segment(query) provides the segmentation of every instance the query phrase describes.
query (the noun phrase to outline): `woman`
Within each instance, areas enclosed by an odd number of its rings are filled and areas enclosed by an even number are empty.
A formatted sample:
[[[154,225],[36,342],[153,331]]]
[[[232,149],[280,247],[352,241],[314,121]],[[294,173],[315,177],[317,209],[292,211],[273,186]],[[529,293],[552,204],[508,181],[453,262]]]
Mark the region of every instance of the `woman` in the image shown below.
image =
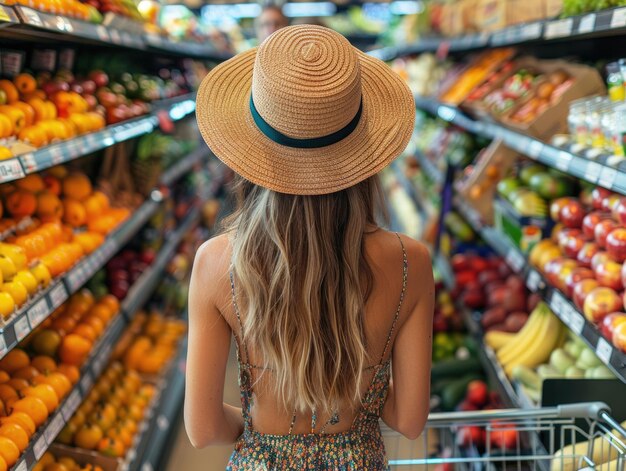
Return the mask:
[[[193,446],[236,443],[228,470],[386,470],[386,460],[378,418],[412,440],[420,434],[428,414],[432,319],[434,289],[429,255],[421,243],[380,229],[375,220],[381,195],[377,174],[404,149],[413,131],[414,103],[407,86],[384,64],[357,51],[342,36],[324,27],[292,26],[276,32],[258,48],[239,55],[215,68],[201,84],[197,101],[197,117],[201,133],[213,152],[239,175],[239,206],[225,233],[206,242],[197,253],[191,281],[189,311],[190,317],[185,406],[185,426]],[[223,403],[223,386],[232,333],[238,353],[242,409]]]

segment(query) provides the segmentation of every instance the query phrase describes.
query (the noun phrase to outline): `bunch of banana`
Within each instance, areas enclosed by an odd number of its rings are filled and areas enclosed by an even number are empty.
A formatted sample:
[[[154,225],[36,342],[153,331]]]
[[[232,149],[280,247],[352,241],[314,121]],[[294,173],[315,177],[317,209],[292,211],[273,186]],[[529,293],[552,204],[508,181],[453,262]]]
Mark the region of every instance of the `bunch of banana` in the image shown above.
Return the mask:
[[[486,336],[485,341],[496,351],[496,355],[506,374],[511,377],[514,368],[519,365],[530,367],[535,367],[547,361],[552,351],[564,342],[567,330],[557,317],[553,314],[545,303],[539,303],[530,315],[529,319],[521,330],[510,337],[499,335]]]

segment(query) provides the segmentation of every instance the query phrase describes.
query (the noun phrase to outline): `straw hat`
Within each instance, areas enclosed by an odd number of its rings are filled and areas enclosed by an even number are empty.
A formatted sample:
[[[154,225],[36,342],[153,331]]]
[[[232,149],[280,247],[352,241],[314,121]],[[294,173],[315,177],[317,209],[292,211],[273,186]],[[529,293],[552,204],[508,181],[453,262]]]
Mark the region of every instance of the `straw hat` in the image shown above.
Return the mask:
[[[247,180],[274,191],[288,194],[319,195],[335,192],[354,185],[379,172],[404,150],[412,134],[415,114],[414,100],[408,87],[386,64],[357,50],[341,35],[324,27],[304,25],[283,28],[272,35],[257,48],[242,53],[216,67],[203,81],[197,95],[197,120],[202,136],[217,157]]]

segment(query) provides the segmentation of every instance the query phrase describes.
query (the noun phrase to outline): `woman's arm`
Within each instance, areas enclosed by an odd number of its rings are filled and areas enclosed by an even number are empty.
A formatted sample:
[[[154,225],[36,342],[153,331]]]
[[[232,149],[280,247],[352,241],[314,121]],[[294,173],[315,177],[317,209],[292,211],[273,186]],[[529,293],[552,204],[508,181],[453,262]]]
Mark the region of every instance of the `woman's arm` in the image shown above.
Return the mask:
[[[189,293],[189,336],[186,369],[186,381],[184,411],[185,428],[192,444],[197,448],[213,445],[234,443],[243,431],[243,420],[240,408],[236,408],[223,402],[223,393],[226,369],[230,347],[231,329],[217,307],[227,285],[229,260],[228,241],[226,236],[219,236],[202,245],[196,255],[192,272]]]
[[[430,255],[425,247],[417,242],[404,238],[409,264],[408,289],[416,290],[416,296],[410,296],[414,300],[414,306],[406,319],[401,325],[395,340],[392,353],[392,379],[382,416],[384,422],[390,427],[410,439],[415,439],[421,434],[428,416],[430,397],[430,377],[432,346],[432,324],[435,292]]]

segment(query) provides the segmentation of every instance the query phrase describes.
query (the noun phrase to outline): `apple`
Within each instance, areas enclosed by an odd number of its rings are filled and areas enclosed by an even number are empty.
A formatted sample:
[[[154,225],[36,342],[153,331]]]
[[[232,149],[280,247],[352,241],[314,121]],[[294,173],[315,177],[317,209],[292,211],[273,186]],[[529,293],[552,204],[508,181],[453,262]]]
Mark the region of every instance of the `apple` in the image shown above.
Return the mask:
[[[108,75],[103,71],[99,70],[95,70],[89,73],[89,79],[93,81],[96,85],[98,87],[104,87],[108,85],[109,81]]]
[[[510,295],[510,288],[504,284],[499,288],[497,288],[492,291],[487,292],[487,296],[488,302],[486,303],[490,306],[502,306]]]
[[[120,280],[110,286],[110,293],[114,296],[120,300],[124,299],[128,292],[130,285],[126,280]]]
[[[577,258],[577,262],[584,267],[591,268],[591,261],[594,255],[601,251],[599,247],[595,242],[586,242],[583,246],[578,253]]]
[[[140,255],[140,260],[144,263],[148,265],[151,265],[154,261],[156,257],[156,251],[153,249],[148,248],[143,250]]]
[[[602,220],[611,218],[611,215],[608,213],[600,211],[595,211],[588,214],[583,218],[582,227],[583,232],[585,236],[589,239],[594,239],[595,233],[595,228],[598,223]]]
[[[487,403],[488,399],[488,388],[487,384],[483,381],[479,380],[474,380],[468,384],[466,392],[466,399],[475,405],[479,407],[483,407]]]
[[[613,331],[612,342],[615,347],[626,353],[626,322],[621,322],[616,325]]]
[[[606,219],[600,221],[596,226],[594,232],[594,236],[595,240],[599,247],[604,249],[606,246],[606,239],[608,235],[612,230],[618,228],[618,224],[611,219]]]
[[[600,333],[609,340],[612,340],[614,331],[617,326],[621,323],[626,322],[626,314],[623,312],[613,312],[604,317],[602,321],[599,326]]]
[[[569,235],[562,238],[560,242],[563,243],[558,245],[566,256],[571,258],[576,259],[579,253],[585,245],[586,243],[584,236],[581,233],[576,235]]]
[[[532,312],[536,307],[542,300],[542,297],[540,293],[532,293],[528,296],[527,301],[526,312]]]
[[[562,227],[556,234],[557,243],[561,249],[565,242],[568,237],[573,236],[582,236],[583,234],[582,229],[570,228]]]
[[[617,194],[613,194],[607,198],[603,200],[603,209],[612,213],[618,204],[621,197]]]
[[[564,290],[568,297],[572,298],[574,286],[579,282],[585,279],[594,279],[594,273],[591,269],[583,267],[579,267],[571,271],[567,276],[565,280],[565,285],[566,289]]]
[[[553,200],[550,206],[550,216],[553,221],[558,222],[561,209],[567,204],[573,201],[576,201],[575,198],[567,197],[564,197]]]
[[[562,223],[558,222],[559,223],[556,223],[552,229],[552,231],[550,237],[553,242],[558,243],[558,239],[559,235],[564,228],[565,227]]]
[[[85,95],[94,95],[98,86],[93,80],[83,80],[80,84],[82,88]]]
[[[617,291],[623,289],[623,285],[621,276],[622,264],[609,259],[608,261],[598,264],[594,270],[596,280],[603,286],[611,288]]]
[[[549,261],[546,265],[545,272],[546,277],[551,284],[556,285],[560,284],[559,277],[563,272],[570,273],[574,269],[578,267],[578,265],[575,261],[568,258],[562,257]]]
[[[604,200],[609,198],[613,193],[605,188],[597,187],[593,189],[591,196],[592,204],[592,208],[599,210],[603,209],[605,204]]]
[[[582,204],[578,200],[573,200],[564,205],[561,209],[559,213],[559,219],[565,227],[572,228],[579,228],[582,226],[582,222],[585,215],[585,210]]]
[[[626,197],[620,197],[618,203],[613,207],[612,214],[613,218],[621,224],[626,225]]]
[[[593,256],[591,260],[591,269],[595,271],[597,267],[597,266],[610,260],[611,260],[607,252],[603,251],[599,251],[594,255]]]
[[[485,305],[485,296],[482,290],[467,290],[462,295],[462,303],[469,308],[474,309],[482,309]]]
[[[97,98],[93,95],[84,95],[83,97],[87,103],[88,109],[89,110],[91,111],[95,109],[98,104]]]
[[[616,261],[621,263],[626,260],[626,228],[619,227],[615,229],[609,233],[605,241],[606,247],[607,252],[612,259]]]
[[[106,118],[107,124],[115,124],[125,120],[128,118],[124,110],[117,106],[115,107],[111,107],[107,109]]]
[[[70,86],[70,90],[74,92],[82,95],[82,94],[84,91],[82,87],[79,83],[74,83]]]
[[[597,280],[593,279],[584,279],[574,285],[572,299],[574,303],[578,309],[583,310],[584,302],[589,293],[600,286]]]
[[[460,271],[455,274],[455,280],[457,285],[464,287],[471,282],[478,282],[478,273],[471,269],[467,269],[469,270]]]
[[[600,322],[605,316],[612,312],[620,310],[623,306],[623,302],[615,290],[608,287],[601,286],[596,288],[589,293],[585,299],[583,307],[583,311],[586,318],[590,321],[596,323]]]
[[[510,424],[498,422],[493,422],[491,425],[491,430],[489,437],[491,446],[496,449],[502,449],[513,450],[520,447],[519,442],[519,435],[515,425],[514,424]]]
[[[478,278],[479,283],[484,286],[491,282],[496,281],[501,279],[501,277],[498,271],[496,270],[487,270],[479,273]]]

